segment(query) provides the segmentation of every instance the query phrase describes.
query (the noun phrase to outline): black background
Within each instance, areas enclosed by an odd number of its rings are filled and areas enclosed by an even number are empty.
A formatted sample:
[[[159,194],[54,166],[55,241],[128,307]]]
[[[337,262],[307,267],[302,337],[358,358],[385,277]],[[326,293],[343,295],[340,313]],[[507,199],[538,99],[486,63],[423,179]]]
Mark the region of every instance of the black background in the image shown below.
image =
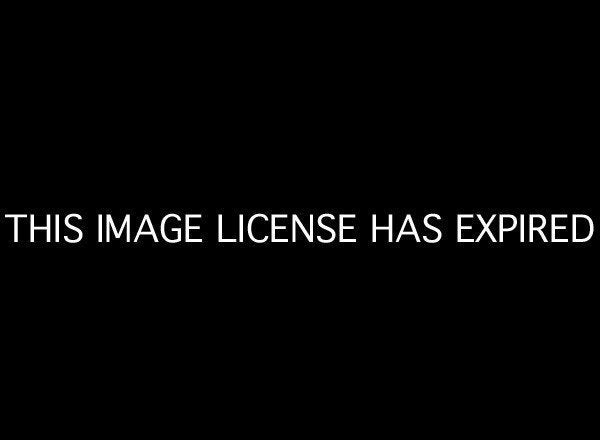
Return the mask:
[[[2,212],[42,213],[151,212],[201,213],[209,218],[219,212],[355,212],[361,214],[361,244],[318,247],[271,246],[259,248],[178,247],[14,246],[3,240],[3,324],[11,413],[22,416],[37,408],[53,426],[82,420],[88,426],[108,427],[114,421],[133,420],[135,426],[174,430],[187,421],[203,426],[207,419],[226,429],[273,428],[281,422],[288,433],[328,420],[331,430],[401,428],[407,419],[427,430],[473,428],[481,421],[488,430],[511,429],[515,422],[532,421],[531,427],[573,428],[573,413],[582,421],[588,412],[585,398],[593,392],[593,342],[597,335],[594,275],[597,241],[586,245],[518,246],[461,246],[455,243],[453,219],[457,213],[585,213],[597,219],[593,154],[597,94],[591,30],[580,17],[549,20],[539,15],[451,11],[310,14],[237,10],[218,15],[211,11],[153,15],[120,13],[100,20],[99,12],[63,22],[29,12],[7,34],[3,63],[3,109]],[[444,241],[438,246],[371,247],[365,221],[373,213],[440,213],[447,222]]]

